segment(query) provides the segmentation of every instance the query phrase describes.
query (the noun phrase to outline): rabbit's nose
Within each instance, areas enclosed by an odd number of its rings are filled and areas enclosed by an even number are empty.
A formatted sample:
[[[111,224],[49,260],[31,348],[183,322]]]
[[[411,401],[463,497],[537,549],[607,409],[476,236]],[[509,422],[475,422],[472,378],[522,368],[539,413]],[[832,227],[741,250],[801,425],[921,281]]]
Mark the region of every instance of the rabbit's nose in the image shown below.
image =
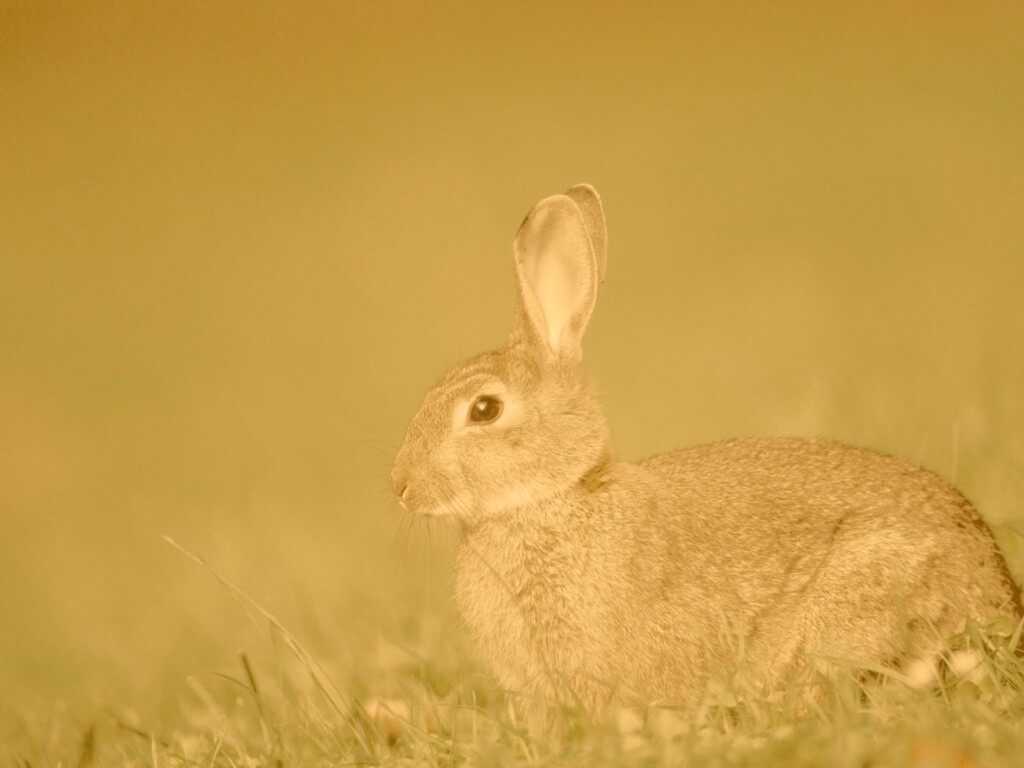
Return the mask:
[[[405,471],[401,470],[396,466],[391,475],[392,488],[397,498],[399,504],[404,508],[406,499],[408,492],[408,475]]]

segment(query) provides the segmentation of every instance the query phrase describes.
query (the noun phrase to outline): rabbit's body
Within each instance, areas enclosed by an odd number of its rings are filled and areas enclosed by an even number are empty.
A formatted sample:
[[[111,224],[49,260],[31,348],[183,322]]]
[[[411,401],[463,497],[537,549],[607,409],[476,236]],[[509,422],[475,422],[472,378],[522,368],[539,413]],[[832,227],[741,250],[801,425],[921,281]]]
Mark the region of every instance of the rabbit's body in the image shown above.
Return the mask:
[[[465,622],[502,685],[578,701],[596,716],[614,691],[622,701],[687,700],[699,694],[712,675],[742,666],[755,680],[781,686],[806,664],[829,656],[885,664],[935,656],[968,619],[1021,618],[1019,595],[990,532],[970,504],[940,477],[902,460],[835,442],[777,438],[728,441],[665,454],[633,464],[615,461],[602,409],[582,374],[581,342],[605,269],[605,231],[601,203],[592,189],[582,185],[536,204],[514,242],[520,301],[509,345],[455,368],[431,391],[411,423],[391,476],[401,504],[426,515],[458,517],[464,530],[456,567],[456,594]]]
[[[965,616],[1017,618],[1015,591],[989,532],[971,506],[956,490],[933,474],[896,458],[827,441],[784,439],[734,440],[656,456],[636,464],[610,463],[572,490],[540,504],[517,508],[466,527],[457,562],[456,595],[466,623],[503,686],[571,697],[599,712],[617,685],[620,701],[681,700],[700,694],[711,673],[734,669],[742,649],[746,669],[772,682],[783,683],[809,653],[883,663],[938,653],[944,638],[962,629]]]

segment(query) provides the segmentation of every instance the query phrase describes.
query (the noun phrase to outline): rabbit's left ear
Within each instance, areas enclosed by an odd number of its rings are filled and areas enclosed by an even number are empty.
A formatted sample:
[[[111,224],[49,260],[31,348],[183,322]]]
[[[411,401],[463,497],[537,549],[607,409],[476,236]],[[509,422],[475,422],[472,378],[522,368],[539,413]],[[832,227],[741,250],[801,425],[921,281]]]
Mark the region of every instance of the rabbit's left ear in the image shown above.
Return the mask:
[[[583,212],[575,200],[570,195],[555,195],[542,200],[535,205],[522,224],[514,241],[514,253],[520,298],[514,333],[527,336],[546,356],[580,359],[582,337],[595,304],[598,284],[598,272],[594,249]]]

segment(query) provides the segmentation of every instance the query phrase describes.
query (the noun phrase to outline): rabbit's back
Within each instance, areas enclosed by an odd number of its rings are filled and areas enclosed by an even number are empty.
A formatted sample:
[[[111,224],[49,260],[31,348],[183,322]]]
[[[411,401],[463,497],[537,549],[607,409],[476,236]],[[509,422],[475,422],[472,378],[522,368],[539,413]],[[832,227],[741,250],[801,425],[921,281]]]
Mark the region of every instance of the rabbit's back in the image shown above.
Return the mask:
[[[863,556],[870,561],[872,544],[905,542],[908,559],[918,559],[911,550],[929,551],[939,543],[964,554],[976,554],[975,570],[961,574],[972,579],[983,573],[988,558],[998,554],[991,532],[971,504],[952,485],[935,474],[902,459],[832,441],[789,438],[756,438],[725,441],[655,456],[638,463],[660,487],[661,509],[674,526],[700,534],[688,538],[691,545],[708,548],[707,556],[728,561],[730,551],[742,556],[744,565],[757,565],[751,556],[763,552],[762,562],[819,558],[835,549],[834,539],[856,535],[864,540]]]

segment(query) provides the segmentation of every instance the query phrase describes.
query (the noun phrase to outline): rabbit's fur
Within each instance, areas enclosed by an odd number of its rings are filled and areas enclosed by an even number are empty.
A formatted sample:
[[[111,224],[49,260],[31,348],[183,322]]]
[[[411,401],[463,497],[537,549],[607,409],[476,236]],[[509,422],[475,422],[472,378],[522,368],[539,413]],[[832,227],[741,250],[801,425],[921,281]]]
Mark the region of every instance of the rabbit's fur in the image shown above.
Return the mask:
[[[1021,619],[1020,596],[988,527],[962,495],[940,477],[903,460],[834,442],[785,438],[730,440],[626,463],[614,459],[606,420],[581,368],[581,341],[604,274],[606,236],[601,202],[592,187],[581,185],[539,202],[521,225],[514,247],[519,302],[510,343],[454,369],[431,391],[412,421],[391,477],[401,503],[416,513],[459,518],[464,528],[456,566],[456,595],[465,623],[502,686],[579,703],[598,716],[615,694],[622,703],[693,700],[715,673],[742,663],[754,680],[782,686],[810,660],[837,657],[886,664],[936,656],[949,636],[963,629],[966,620]],[[504,407],[493,423],[470,422],[470,411],[480,395],[499,399]]]

